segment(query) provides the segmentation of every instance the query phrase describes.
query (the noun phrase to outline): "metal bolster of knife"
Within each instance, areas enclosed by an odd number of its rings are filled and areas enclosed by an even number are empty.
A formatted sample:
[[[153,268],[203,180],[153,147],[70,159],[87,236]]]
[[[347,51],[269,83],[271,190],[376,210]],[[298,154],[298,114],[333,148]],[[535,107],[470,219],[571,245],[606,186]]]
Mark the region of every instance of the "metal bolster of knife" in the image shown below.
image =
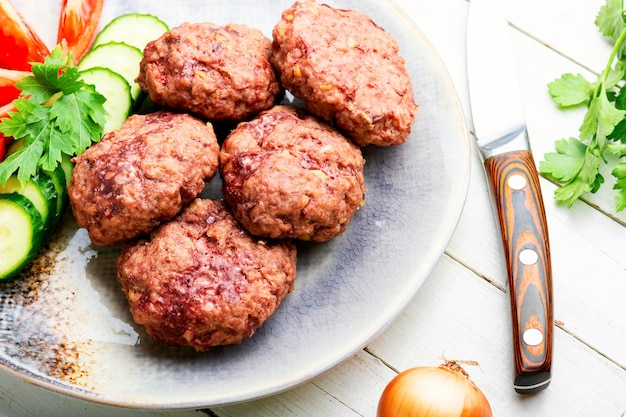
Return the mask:
[[[478,138],[479,146],[484,159],[487,159],[493,156],[511,151],[522,149],[529,149],[529,140],[525,123],[521,123],[510,130],[498,136],[498,139],[490,141],[487,143],[482,144],[480,138]]]

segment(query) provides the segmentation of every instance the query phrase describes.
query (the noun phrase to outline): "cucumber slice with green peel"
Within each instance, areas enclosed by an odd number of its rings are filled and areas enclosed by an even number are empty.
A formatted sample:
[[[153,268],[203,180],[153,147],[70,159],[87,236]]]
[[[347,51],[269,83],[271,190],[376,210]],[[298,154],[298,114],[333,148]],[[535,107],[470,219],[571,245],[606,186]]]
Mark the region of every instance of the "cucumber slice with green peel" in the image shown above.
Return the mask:
[[[40,214],[29,199],[17,193],[0,194],[0,279],[10,278],[18,274],[22,268],[35,258],[42,244],[43,234],[43,224]]]
[[[133,100],[130,86],[126,79],[121,75],[108,68],[100,67],[92,67],[80,72],[80,76],[83,81],[94,86],[97,92],[104,96],[107,99],[103,105],[107,112],[105,124],[103,133],[107,133],[118,129],[130,114],[133,106]]]
[[[62,156],[62,160],[53,172],[43,171],[46,175],[50,176],[55,188],[57,192],[57,208],[64,204],[68,204],[67,186],[69,185],[73,168],[73,164],[70,157],[64,154]],[[7,156],[18,150],[24,140],[22,139],[12,142],[7,151]],[[2,192],[2,188],[0,185],[0,192]],[[65,211],[63,207],[61,211]]]
[[[56,216],[57,200],[58,196],[51,178],[43,173],[39,173],[22,184],[15,175],[9,177],[5,185],[0,187],[0,193],[5,194],[18,193],[31,201],[33,205],[38,211],[42,220],[44,229],[49,230],[52,226],[55,214]]]
[[[122,42],[110,42],[100,45],[90,50],[81,60],[78,65],[78,71],[84,71],[90,68],[99,67],[107,68],[121,75],[129,84],[131,91],[131,96],[134,102],[139,96],[141,89],[135,80],[139,74],[139,67],[140,63],[143,58],[143,52],[139,49]]]
[[[97,34],[93,45],[96,46],[111,42],[123,42],[136,47],[142,51],[149,42],[157,39],[163,34],[169,30],[168,25],[154,15],[134,13],[128,13],[117,17],[112,20]]]
[[[63,170],[65,175],[66,187],[70,183],[72,176],[72,172],[74,167],[74,163],[72,162],[72,158],[69,156],[64,154],[63,153],[61,162],[59,165]]]
[[[62,166],[58,165],[56,169],[52,171],[43,171],[45,175],[49,176],[53,184],[57,194],[56,209],[51,223],[53,227],[59,222],[69,201],[66,178],[65,177],[65,172]]]

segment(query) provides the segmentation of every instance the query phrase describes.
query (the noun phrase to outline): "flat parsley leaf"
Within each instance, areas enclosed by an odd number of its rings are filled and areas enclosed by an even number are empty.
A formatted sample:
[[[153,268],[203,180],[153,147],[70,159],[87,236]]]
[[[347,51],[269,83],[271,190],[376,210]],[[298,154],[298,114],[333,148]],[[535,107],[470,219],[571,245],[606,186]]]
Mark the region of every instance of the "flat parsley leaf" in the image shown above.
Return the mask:
[[[585,116],[582,124],[580,128],[580,136],[581,140],[586,140],[595,137],[601,147],[603,147],[605,140],[611,133],[617,124],[623,120],[626,115],[626,111],[617,109],[609,100],[605,89],[602,82],[598,87],[598,93],[592,97],[588,111]]]
[[[614,129],[608,137],[608,139],[615,141],[619,141],[626,144],[626,118],[625,118],[617,124]],[[615,107],[621,110],[626,110],[626,87],[622,86],[616,96],[615,101]]]
[[[96,120],[92,117],[92,113],[97,106],[102,106],[104,99],[100,100],[95,98],[92,92],[79,90],[72,94],[65,94],[56,101],[51,110],[51,115],[55,120],[55,125],[61,133],[65,135],[68,141],[71,141],[75,153],[80,154],[92,144],[92,138],[101,134],[104,121]]]
[[[619,211],[626,209],[626,162],[620,162],[615,165],[612,174],[617,180],[613,188],[618,191],[616,198],[616,210]],[[611,153],[616,155],[619,157],[626,157],[626,143],[616,143],[607,146],[607,150]]]
[[[94,88],[82,81],[77,68],[71,64],[72,58],[64,56],[60,47],[56,47],[45,60],[32,66],[33,75],[25,78],[15,85],[21,90],[20,98],[12,102],[17,111],[11,113],[0,122],[0,133],[23,142],[18,150],[0,163],[0,184],[5,184],[9,177],[16,172],[19,181],[24,182],[36,174],[38,169],[53,170],[62,159],[63,154],[71,157],[80,154],[93,143],[101,140],[106,114],[103,105],[105,98],[96,92]]]
[[[576,138],[570,138],[569,140],[561,139],[554,144],[557,152],[545,154],[545,160],[540,162],[540,171],[549,178],[565,184],[565,185],[556,190],[555,195],[557,201],[565,202],[570,207],[583,193],[596,191],[605,180],[599,173],[599,169],[602,159],[598,154],[595,142],[590,145],[586,145]]]
[[[594,90],[593,85],[580,74],[575,75],[568,73],[563,75],[549,84],[548,85],[549,93],[557,104],[563,107],[576,106],[587,102],[590,98]]]
[[[601,33],[605,36],[612,38],[613,40],[617,40],[623,29],[624,24],[623,15],[623,0],[607,0],[605,5],[601,7],[595,21],[596,26],[599,28]]]
[[[568,140],[562,139],[555,142],[555,148],[557,152],[545,154],[545,160],[540,162],[540,171],[553,179],[562,182],[569,182],[573,180],[580,171],[584,162],[584,156],[588,145],[586,145],[576,138],[573,137]]]
[[[585,150],[581,158],[577,162],[579,169],[570,181],[555,191],[555,197],[558,201],[565,202],[569,208],[583,194],[589,192],[596,192],[605,180],[599,172],[599,167],[603,159],[595,152],[593,147],[589,146],[585,146]]]
[[[614,41],[614,46],[605,68],[594,83],[590,83],[581,75],[564,74],[558,79],[548,84],[548,90],[555,103],[562,107],[568,107],[586,104],[588,108],[579,130],[580,138],[561,139],[555,142],[556,153],[545,153],[545,160],[541,161],[539,171],[546,176],[562,185],[555,192],[555,199],[570,206],[583,194],[589,192],[596,193],[604,182],[604,177],[599,173],[601,165],[608,162],[605,154],[612,153],[620,158],[626,156],[626,92],[622,81],[626,79],[626,25],[623,7],[623,0],[606,0],[605,5],[601,7],[595,22],[601,33]],[[618,192],[616,199],[616,210],[620,211],[626,209],[626,162],[619,162],[611,173],[617,180],[615,188]]]

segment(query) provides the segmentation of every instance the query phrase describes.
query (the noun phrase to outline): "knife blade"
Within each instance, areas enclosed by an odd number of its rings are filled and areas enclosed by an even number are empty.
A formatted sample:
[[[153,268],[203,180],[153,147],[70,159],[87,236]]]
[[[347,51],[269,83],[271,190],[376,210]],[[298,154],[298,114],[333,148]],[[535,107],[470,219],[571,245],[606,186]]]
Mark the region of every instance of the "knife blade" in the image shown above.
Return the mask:
[[[494,201],[494,207],[499,221],[507,270],[513,337],[513,349],[515,366],[514,389],[519,394],[533,393],[545,389],[551,381],[551,371],[553,336],[552,273],[547,224],[538,175],[529,143],[521,96],[518,88],[508,24],[502,10],[502,0],[470,0],[467,24],[467,59],[471,112],[477,144],[484,160],[484,165]]]

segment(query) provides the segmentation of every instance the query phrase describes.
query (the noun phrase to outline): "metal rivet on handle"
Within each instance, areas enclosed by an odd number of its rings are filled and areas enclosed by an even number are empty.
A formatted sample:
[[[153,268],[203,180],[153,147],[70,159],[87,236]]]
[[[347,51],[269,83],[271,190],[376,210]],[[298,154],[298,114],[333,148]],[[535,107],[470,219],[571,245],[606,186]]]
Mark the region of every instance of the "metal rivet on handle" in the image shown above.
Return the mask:
[[[526,330],[525,330],[523,334],[523,341],[528,345],[532,346],[536,346],[542,343],[543,341],[543,333],[538,329],[534,328],[530,328]]]
[[[520,252],[519,257],[520,262],[521,262],[525,265],[531,265],[535,264],[538,260],[538,255],[536,251],[532,249],[525,249]]]
[[[519,190],[523,189],[526,185],[526,180],[522,175],[516,174],[517,175],[512,175],[508,180],[508,184],[510,188],[515,190]]]

